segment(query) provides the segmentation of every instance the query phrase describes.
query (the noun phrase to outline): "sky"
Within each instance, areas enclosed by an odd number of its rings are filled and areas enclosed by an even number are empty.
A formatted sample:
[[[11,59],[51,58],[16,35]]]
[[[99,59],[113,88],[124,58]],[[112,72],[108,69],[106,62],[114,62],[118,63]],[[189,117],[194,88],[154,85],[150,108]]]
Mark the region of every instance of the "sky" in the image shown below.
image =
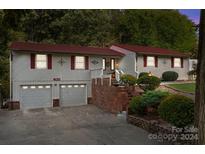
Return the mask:
[[[200,15],[200,10],[194,9],[180,9],[179,12],[184,15],[189,16],[187,17],[195,23],[198,24],[199,23]]]

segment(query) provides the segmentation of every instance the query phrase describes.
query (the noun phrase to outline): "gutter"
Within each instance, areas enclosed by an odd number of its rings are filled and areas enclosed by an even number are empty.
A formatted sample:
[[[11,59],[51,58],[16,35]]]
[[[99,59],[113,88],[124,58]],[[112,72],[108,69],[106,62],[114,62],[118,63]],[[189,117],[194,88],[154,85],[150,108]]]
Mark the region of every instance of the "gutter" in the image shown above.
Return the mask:
[[[13,96],[11,95],[13,95],[12,92],[13,91],[12,86],[13,85],[12,80],[13,76],[12,78],[12,60],[13,58],[12,57],[13,55],[11,50],[10,54],[10,58],[9,56],[10,60],[10,101],[11,101]]]

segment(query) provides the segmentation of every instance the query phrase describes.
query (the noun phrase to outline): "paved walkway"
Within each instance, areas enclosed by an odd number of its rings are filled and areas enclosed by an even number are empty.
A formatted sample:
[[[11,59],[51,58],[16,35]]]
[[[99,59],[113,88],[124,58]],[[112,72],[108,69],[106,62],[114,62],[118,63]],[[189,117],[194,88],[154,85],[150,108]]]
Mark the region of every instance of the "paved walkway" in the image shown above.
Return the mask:
[[[195,95],[193,94],[188,93],[184,92],[177,91],[173,89],[168,87],[165,85],[159,85],[161,86],[157,89],[160,90],[164,90],[174,94],[178,94],[191,98],[193,100],[195,100]]]
[[[177,84],[190,83],[194,83],[196,81],[171,81],[167,82],[161,82],[160,86],[161,85],[166,85],[173,84]]]
[[[78,144],[102,144],[100,145],[107,144],[158,144],[158,143],[148,139],[148,133],[145,131],[137,127],[127,123],[124,117],[111,114],[103,111],[92,105],[87,105],[85,106],[76,107],[68,108],[59,108],[41,109],[22,111],[0,111],[0,144],[69,144],[73,145]]]

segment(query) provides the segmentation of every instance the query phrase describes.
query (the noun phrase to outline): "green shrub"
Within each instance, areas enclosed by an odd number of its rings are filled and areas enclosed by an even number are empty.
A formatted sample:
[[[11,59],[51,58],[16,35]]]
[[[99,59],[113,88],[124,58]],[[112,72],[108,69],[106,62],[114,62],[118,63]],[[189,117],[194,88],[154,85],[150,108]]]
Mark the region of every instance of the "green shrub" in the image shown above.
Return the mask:
[[[145,75],[148,76],[150,74],[147,72],[141,72],[138,77],[139,78]]]
[[[1,81],[0,79],[0,85],[1,83],[0,87],[0,91],[2,95],[3,100],[4,99],[8,99],[9,98],[9,94],[10,84],[9,80],[3,80]]]
[[[141,100],[146,107],[152,107],[157,109],[163,99],[165,99],[169,94],[168,92],[164,91],[150,91],[146,92],[146,93],[142,95],[142,100]]]
[[[164,99],[160,104],[158,110],[158,112],[161,118],[174,125],[178,127],[184,127],[189,125],[193,123],[194,119],[194,105],[193,100],[187,97],[175,94],[173,95],[171,95]]]
[[[125,75],[122,75],[120,79],[121,81],[122,82],[127,85],[131,86],[136,84],[137,80],[137,78],[133,76],[128,74],[123,74]]]
[[[139,78],[138,77],[137,83],[141,89],[145,90],[143,91],[154,90],[159,87],[160,83],[161,82],[159,78],[155,76],[143,76]]]
[[[140,96],[134,96],[131,100],[129,104],[129,109],[130,109],[132,113],[136,113],[141,115],[145,114],[145,106],[143,105],[141,99],[143,98]]]
[[[178,78],[178,73],[173,71],[167,71],[163,73],[162,76],[162,80],[165,81],[176,81]]]

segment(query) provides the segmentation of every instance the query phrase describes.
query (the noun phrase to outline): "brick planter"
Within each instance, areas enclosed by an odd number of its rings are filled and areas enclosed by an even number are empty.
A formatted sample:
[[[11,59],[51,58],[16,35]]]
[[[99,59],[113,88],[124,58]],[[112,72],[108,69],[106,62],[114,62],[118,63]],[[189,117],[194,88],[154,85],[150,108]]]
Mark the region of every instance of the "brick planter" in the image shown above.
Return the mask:
[[[9,111],[10,110],[16,110],[20,109],[20,102],[18,101],[11,101],[7,102],[7,103]]]

